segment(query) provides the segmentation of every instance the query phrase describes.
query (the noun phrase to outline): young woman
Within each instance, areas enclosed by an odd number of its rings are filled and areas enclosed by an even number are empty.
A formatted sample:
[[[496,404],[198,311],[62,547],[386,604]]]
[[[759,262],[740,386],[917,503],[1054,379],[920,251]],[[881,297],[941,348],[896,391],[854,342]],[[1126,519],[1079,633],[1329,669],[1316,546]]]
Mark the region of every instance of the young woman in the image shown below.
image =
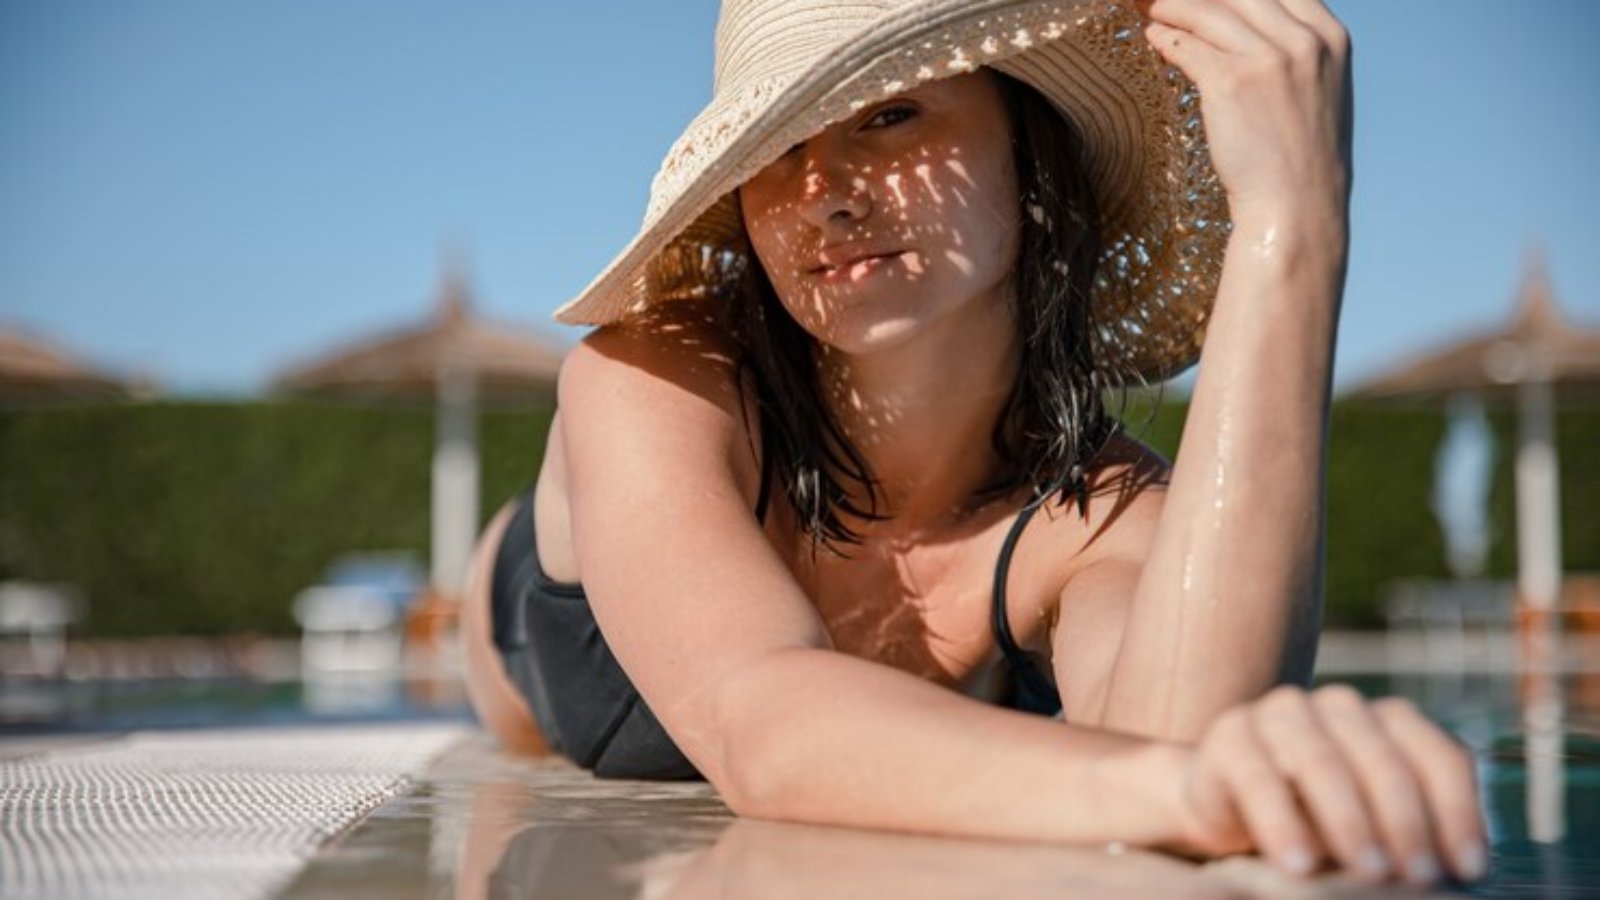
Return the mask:
[[[537,488],[507,504],[487,527],[474,564],[465,614],[471,695],[484,723],[511,748],[560,753],[605,777],[706,777],[736,812],[753,817],[1022,840],[1117,841],[1206,855],[1258,850],[1294,873],[1335,866],[1378,880],[1477,876],[1484,868],[1484,837],[1469,754],[1403,700],[1368,702],[1343,685],[1306,692],[1320,619],[1323,472],[1330,373],[1348,242],[1349,40],[1319,0],[1155,0],[1135,8],[1105,2],[726,0],[718,27],[717,94],[663,163],[640,236],[559,318],[602,325],[569,355]],[[1204,351],[1179,455],[1171,467],[1119,427],[1104,405],[1122,386],[1163,378],[1193,362]]]

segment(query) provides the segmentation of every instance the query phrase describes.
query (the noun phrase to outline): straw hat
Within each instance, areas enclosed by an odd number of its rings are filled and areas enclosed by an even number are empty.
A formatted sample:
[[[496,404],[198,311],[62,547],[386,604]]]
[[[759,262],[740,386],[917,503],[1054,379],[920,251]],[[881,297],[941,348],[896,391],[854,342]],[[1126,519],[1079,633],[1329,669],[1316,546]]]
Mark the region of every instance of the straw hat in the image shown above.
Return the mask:
[[[555,319],[570,324],[605,324],[667,299],[707,296],[742,272],[750,251],[733,191],[791,147],[870,104],[932,80],[988,66],[1033,86],[1074,122],[1086,141],[1086,163],[1101,208],[1103,253],[1093,297],[1098,349],[1108,358],[1149,379],[1165,378],[1195,361],[1217,284],[1229,225],[1224,193],[1208,159],[1194,85],[1158,55],[1143,36],[1143,21],[1130,2],[1073,0],[724,0],[717,29],[714,97],[673,145],[654,179],[644,221],[637,236],[581,294],[556,312]]]

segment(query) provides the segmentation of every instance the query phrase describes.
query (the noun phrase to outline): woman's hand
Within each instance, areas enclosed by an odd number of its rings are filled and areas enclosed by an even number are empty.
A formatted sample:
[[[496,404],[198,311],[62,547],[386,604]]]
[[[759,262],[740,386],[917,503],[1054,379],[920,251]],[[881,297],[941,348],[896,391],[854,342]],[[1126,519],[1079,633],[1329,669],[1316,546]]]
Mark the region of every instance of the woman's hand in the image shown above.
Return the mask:
[[[1256,850],[1292,873],[1307,874],[1325,862],[1373,881],[1395,878],[1418,884],[1433,883],[1447,870],[1464,881],[1481,877],[1486,864],[1485,840],[1472,759],[1468,751],[1400,697],[1367,702],[1351,686],[1335,684],[1308,693],[1297,687],[1279,687],[1253,702],[1234,707],[1216,718],[1197,744],[1179,756],[1176,784],[1180,838],[1173,849],[1215,855]]]
[[[1193,81],[1200,91],[1202,115],[1213,164],[1227,193],[1235,222],[1261,207],[1279,211],[1285,203],[1315,203],[1343,217],[1349,197],[1351,127],[1350,44],[1347,32],[1319,0],[1140,0],[1152,21],[1145,32],[1154,47]]]

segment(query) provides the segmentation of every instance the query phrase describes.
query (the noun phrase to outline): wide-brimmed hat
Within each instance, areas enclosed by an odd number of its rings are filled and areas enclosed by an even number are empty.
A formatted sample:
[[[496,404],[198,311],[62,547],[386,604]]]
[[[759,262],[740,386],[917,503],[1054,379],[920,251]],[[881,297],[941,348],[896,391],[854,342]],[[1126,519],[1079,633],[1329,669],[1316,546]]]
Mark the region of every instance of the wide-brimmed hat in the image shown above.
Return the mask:
[[[750,249],[733,191],[788,149],[868,105],[933,80],[988,66],[1029,84],[1072,120],[1084,139],[1084,159],[1101,214],[1102,258],[1092,296],[1096,345],[1103,358],[1145,378],[1159,380],[1196,360],[1220,272],[1229,224],[1225,197],[1207,154],[1196,89],[1188,79],[1161,58],[1143,35],[1144,22],[1130,1],[1071,0],[724,0],[717,28],[714,97],[670,149],[652,185],[640,233],[582,293],[554,314],[567,324],[606,324],[668,299],[709,296],[744,269]]]

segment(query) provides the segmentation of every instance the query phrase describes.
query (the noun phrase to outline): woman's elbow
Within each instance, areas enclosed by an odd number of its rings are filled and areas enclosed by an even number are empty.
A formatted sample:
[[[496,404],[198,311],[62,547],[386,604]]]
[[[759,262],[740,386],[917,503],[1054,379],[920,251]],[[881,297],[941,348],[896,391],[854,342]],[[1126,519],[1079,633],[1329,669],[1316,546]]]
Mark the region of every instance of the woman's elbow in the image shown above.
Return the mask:
[[[793,668],[797,663],[803,667],[815,661],[798,654],[809,654],[814,648],[788,648],[746,665],[737,677],[727,678],[718,686],[715,703],[717,757],[714,777],[708,776],[729,808],[740,816],[767,819],[784,819],[788,800],[794,798],[793,786],[805,780],[794,773],[803,766],[806,751],[798,747],[786,727],[793,717],[792,707],[772,703],[773,696],[784,696],[784,685],[792,685],[797,675]]]

